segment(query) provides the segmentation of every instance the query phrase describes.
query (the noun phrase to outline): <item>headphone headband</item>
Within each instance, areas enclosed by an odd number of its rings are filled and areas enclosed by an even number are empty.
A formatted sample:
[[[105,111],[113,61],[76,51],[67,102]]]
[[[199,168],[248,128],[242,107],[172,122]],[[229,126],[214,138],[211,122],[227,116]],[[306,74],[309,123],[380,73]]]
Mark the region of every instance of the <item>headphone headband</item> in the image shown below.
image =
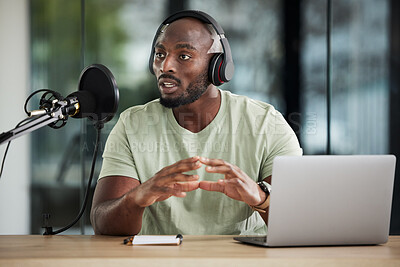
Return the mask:
[[[204,12],[197,10],[184,10],[186,11],[181,11],[174,14],[170,16],[166,19],[164,20],[163,25],[169,24],[181,18],[188,17],[196,18],[197,19],[205,23],[210,24],[213,26],[219,35],[224,35],[224,31],[217,21],[209,15]]]
[[[204,12],[196,10],[184,10],[186,11],[181,11],[174,14],[165,19],[159,27],[153,40],[151,53],[149,61],[149,69],[152,74],[155,74],[153,68],[153,64],[155,51],[154,47],[155,47],[158,37],[165,25],[169,24],[177,20],[182,18],[189,17],[195,18],[207,24],[211,24],[216,31],[220,38],[220,41],[223,49],[223,53],[215,55],[211,61],[209,68],[209,78],[212,83],[217,86],[225,82],[229,82],[233,76],[234,71],[233,58],[232,60],[231,50],[228,41],[222,28],[214,18]]]

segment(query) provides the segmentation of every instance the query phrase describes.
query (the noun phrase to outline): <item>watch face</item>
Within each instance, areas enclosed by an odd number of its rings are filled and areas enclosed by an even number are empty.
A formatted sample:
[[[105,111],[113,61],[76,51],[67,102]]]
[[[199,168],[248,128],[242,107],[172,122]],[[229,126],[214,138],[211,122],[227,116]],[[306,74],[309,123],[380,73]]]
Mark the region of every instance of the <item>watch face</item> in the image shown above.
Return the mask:
[[[257,183],[260,187],[262,190],[263,191],[268,195],[269,195],[271,190],[271,186],[267,183],[264,181],[259,182]]]

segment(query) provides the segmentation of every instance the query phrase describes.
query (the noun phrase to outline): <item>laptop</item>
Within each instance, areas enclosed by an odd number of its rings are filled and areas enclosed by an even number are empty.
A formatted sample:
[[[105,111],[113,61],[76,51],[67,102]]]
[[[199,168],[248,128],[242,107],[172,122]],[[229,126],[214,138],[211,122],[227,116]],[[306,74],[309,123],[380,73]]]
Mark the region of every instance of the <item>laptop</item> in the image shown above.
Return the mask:
[[[267,236],[241,236],[233,238],[240,242],[269,247],[308,246],[350,245],[366,245],[386,243],[388,241],[396,157],[392,155],[351,155],[347,156],[282,156],[274,158],[272,178]]]

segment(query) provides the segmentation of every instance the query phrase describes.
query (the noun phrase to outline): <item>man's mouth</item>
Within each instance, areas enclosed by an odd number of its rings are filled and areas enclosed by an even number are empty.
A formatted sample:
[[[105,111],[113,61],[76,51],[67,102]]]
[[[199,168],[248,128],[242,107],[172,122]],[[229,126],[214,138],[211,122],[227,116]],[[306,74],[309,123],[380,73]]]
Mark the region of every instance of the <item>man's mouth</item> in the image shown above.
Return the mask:
[[[167,82],[163,83],[163,86],[167,88],[171,88],[175,86],[177,86],[173,83],[172,83]]]
[[[175,79],[166,78],[163,78],[159,79],[159,87],[161,91],[161,93],[166,94],[171,94],[175,92],[178,88],[179,86],[179,82],[175,81]]]

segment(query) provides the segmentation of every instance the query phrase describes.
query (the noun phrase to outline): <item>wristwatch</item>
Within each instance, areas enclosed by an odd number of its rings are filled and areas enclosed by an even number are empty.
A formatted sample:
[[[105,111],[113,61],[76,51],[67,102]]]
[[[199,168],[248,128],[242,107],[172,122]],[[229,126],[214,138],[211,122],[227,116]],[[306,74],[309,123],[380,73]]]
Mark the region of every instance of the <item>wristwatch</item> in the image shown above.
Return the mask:
[[[249,206],[255,211],[257,211],[262,213],[266,213],[266,209],[269,205],[269,200],[270,200],[269,196],[271,191],[271,185],[264,181],[260,181],[262,182],[257,182],[262,191],[266,193],[266,199],[264,202],[257,206]]]

